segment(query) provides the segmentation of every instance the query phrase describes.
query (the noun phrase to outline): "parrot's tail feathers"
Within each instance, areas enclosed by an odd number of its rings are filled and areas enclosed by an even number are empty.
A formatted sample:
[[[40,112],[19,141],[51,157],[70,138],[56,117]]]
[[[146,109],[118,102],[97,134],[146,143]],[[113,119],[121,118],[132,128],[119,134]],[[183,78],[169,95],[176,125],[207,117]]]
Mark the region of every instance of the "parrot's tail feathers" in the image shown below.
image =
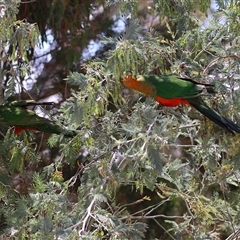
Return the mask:
[[[46,132],[59,135],[64,135],[66,137],[73,137],[77,135],[78,133],[77,131],[73,130],[69,130],[62,127],[52,122],[48,122],[48,123],[39,124],[28,126],[27,129],[32,129],[43,132]]]
[[[23,107],[23,108],[29,106],[37,106],[50,105],[54,105],[54,102],[37,102],[33,100],[19,100],[21,101],[17,101],[7,102],[3,105],[8,106]]]
[[[212,121],[227,131],[231,133],[233,133],[233,131],[240,133],[240,127],[230,120],[222,116],[216,112],[214,111],[206,105],[204,104],[191,103],[193,102],[189,103],[196,109]]]
[[[56,103],[52,102],[29,102],[25,104],[27,105],[25,106],[40,106],[53,105]]]

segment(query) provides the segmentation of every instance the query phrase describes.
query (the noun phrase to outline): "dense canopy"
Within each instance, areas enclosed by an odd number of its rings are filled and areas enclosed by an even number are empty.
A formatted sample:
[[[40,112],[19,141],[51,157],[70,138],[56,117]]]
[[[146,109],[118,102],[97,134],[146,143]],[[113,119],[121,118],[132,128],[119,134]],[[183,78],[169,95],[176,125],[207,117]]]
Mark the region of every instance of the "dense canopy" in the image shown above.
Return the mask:
[[[127,0],[13,0],[0,2],[0,61],[1,65],[0,90],[0,234],[3,239],[164,239],[236,239],[239,235],[239,181],[240,177],[239,164],[239,134],[231,134],[233,124],[240,125],[240,101],[239,44],[240,26],[238,21],[240,12],[239,2],[234,0],[198,1],[170,0]],[[181,85],[172,84],[171,97],[194,96],[199,94],[204,102],[223,117],[219,121],[225,121],[230,131],[225,131],[197,111],[193,111],[194,103],[169,108],[160,105],[150,97],[160,94],[165,97],[165,77],[156,77],[163,85],[154,90],[142,88],[142,94],[122,84],[123,76],[140,76],[174,76],[199,82],[197,88],[194,82],[182,80]],[[16,125],[16,113],[21,115],[21,126]],[[19,105],[27,100],[45,104],[35,104]],[[35,132],[36,120],[41,122],[41,129]],[[25,112],[34,117],[34,125],[31,118],[26,117]],[[11,105],[11,115],[5,115]],[[56,131],[46,131],[53,125]],[[203,85],[210,94],[205,96]],[[179,78],[170,78],[176,84]],[[216,94],[211,94],[213,87]],[[188,90],[182,86],[189,86]]]

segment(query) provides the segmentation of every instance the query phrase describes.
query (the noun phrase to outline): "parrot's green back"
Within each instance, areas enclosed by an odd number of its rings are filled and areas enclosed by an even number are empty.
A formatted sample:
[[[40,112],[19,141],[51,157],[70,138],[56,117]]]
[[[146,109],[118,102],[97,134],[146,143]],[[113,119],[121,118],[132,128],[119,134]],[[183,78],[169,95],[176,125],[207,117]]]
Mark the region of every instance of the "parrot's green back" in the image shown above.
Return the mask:
[[[141,81],[144,81],[150,85],[155,88],[157,96],[161,96],[161,98],[170,99],[178,98],[185,99],[195,98],[205,93],[202,90],[207,88],[207,92],[209,93],[213,93],[213,86],[209,84],[201,84],[189,79],[180,78],[176,76],[172,75],[159,75],[161,76],[153,75],[148,75],[146,76],[141,76],[137,79]]]
[[[29,105],[38,105],[38,103],[34,103],[33,101],[19,101],[21,102],[13,101],[15,102],[4,104],[5,105],[0,105],[0,122],[1,122],[6,125],[11,126],[19,127],[25,129],[37,130],[39,131],[57,134],[62,134],[66,136],[71,137],[75,136],[77,134],[76,131],[67,130],[61,127],[48,119],[39,116],[32,110],[25,108]]]

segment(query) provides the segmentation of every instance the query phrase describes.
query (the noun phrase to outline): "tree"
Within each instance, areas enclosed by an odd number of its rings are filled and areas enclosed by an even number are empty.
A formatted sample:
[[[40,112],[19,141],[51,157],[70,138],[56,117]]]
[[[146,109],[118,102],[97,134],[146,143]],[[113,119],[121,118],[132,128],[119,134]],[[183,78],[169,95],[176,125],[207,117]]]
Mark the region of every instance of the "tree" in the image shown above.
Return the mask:
[[[175,74],[192,78],[204,83],[214,83],[218,94],[210,100],[212,107],[238,124],[239,92],[239,26],[238,22],[239,6],[237,1],[216,1],[210,13],[210,2],[206,0],[197,4],[193,1],[79,1],[28,1],[21,2],[16,0],[1,2],[1,24],[0,28],[2,102],[30,98],[40,101],[54,100],[55,105],[37,109],[40,115],[48,113],[59,124],[78,132],[77,136],[68,139],[61,135],[51,135],[26,131],[16,136],[11,128],[1,130],[0,149],[1,223],[2,235],[6,238],[51,239],[236,239],[238,235],[239,215],[239,135],[230,135],[189,107],[165,108],[148,98],[121,85],[121,78],[127,74]],[[95,56],[86,57],[85,50],[93,40],[97,43]],[[49,52],[43,54],[36,51],[39,38],[42,45],[50,43]],[[118,30],[122,24],[124,30]]]

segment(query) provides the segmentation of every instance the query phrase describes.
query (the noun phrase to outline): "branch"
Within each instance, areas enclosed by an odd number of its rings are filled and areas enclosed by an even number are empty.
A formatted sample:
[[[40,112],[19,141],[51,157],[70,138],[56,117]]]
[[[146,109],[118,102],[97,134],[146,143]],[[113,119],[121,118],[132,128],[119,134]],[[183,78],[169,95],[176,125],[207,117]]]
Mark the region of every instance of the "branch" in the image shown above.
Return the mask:
[[[158,214],[160,215],[145,216],[147,215],[133,216],[125,216],[119,219],[123,220],[128,219],[129,219],[129,218],[133,220],[136,219],[151,219],[160,218],[158,217],[173,219],[177,218],[184,219],[184,217],[182,216],[169,216],[162,214]]]
[[[239,235],[240,237],[240,229],[238,229],[238,230],[230,235],[226,240],[233,240],[238,238]]]
[[[208,69],[209,68],[215,64],[217,62],[222,59],[229,58],[235,58],[239,60],[240,60],[240,56],[234,55],[227,55],[229,56],[225,56],[219,57],[210,62],[207,66],[203,72],[203,75],[205,75],[205,74]]]
[[[156,224],[162,228],[166,233],[167,234],[168,234],[171,239],[176,240],[167,230],[167,229],[160,224],[156,219],[152,219],[156,222]]]
[[[87,209],[86,213],[86,217],[83,219],[83,222],[81,230],[79,231],[80,233],[85,231],[85,230],[87,223],[92,216],[91,211],[95,202],[95,197],[94,197]]]

